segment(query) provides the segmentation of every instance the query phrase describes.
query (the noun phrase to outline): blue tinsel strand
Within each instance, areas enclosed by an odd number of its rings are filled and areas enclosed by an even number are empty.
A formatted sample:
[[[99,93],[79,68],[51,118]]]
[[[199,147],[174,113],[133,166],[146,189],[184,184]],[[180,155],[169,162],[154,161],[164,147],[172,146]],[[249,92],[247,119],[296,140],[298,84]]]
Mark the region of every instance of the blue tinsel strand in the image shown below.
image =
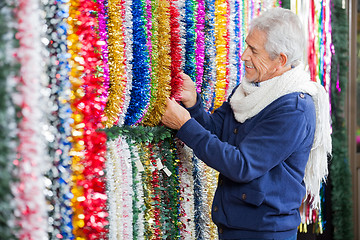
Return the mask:
[[[215,86],[216,79],[215,62],[215,51],[216,53],[215,44],[215,0],[205,0],[205,14],[206,12],[204,31],[204,42],[205,46],[204,59],[204,72],[202,88],[201,92],[205,107],[210,113],[213,107],[215,94],[214,90]]]
[[[150,99],[150,83],[151,83],[149,67],[149,54],[148,49],[146,45],[146,30],[145,26],[146,22],[146,18],[144,16],[144,3],[140,0],[134,0],[132,4],[133,24],[133,56],[132,67],[133,74],[131,94],[130,93],[131,99],[127,112],[125,119],[125,125],[132,125],[139,121],[144,115]]]

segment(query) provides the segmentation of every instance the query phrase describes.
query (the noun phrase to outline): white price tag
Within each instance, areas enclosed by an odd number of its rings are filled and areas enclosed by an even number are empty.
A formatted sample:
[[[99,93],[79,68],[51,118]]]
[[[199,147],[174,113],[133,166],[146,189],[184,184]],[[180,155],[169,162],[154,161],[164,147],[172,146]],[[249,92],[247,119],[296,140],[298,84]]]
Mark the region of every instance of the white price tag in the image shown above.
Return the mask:
[[[160,170],[164,168],[164,167],[160,159],[158,157],[157,162],[157,166],[158,170]]]
[[[138,161],[135,161],[135,164],[139,172],[143,172],[144,170],[144,168],[140,160],[136,160]]]
[[[172,173],[171,173],[169,169],[165,166],[163,169],[163,170],[168,177],[171,176]]]

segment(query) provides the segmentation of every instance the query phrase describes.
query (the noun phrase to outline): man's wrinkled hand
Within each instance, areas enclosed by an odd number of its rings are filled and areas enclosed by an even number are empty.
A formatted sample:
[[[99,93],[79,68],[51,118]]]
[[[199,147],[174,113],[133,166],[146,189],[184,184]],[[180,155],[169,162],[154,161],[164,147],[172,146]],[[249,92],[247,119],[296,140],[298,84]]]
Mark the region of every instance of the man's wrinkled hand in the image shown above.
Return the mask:
[[[175,99],[169,99],[169,97],[166,101],[166,107],[165,112],[162,117],[161,122],[166,126],[173,129],[179,130],[183,124],[185,124],[191,117],[188,111],[174,100]]]
[[[181,87],[180,101],[183,103],[186,108],[189,108],[195,105],[197,99],[197,95],[196,91],[195,84],[191,79],[189,76],[182,72],[180,74],[179,72],[179,77],[182,79],[183,83]]]

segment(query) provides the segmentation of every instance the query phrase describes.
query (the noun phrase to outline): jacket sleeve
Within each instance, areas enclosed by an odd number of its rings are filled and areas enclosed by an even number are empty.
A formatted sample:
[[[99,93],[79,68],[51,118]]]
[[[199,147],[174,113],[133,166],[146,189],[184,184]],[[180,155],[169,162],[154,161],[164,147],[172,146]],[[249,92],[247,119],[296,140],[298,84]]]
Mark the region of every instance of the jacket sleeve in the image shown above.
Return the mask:
[[[199,93],[197,93],[197,100],[196,104],[192,107],[187,109],[189,112],[192,118],[193,118],[204,128],[219,137],[223,129],[223,123],[222,125],[225,115],[225,114],[228,110],[228,108],[231,108],[229,103],[228,102],[224,102],[221,107],[215,110],[213,114],[210,114],[206,112],[203,108],[201,101],[201,97]]]
[[[177,136],[191,148],[198,157],[208,165],[215,169],[228,178],[236,182],[248,182],[263,175],[282,161],[286,160],[299,146],[307,136],[311,138],[309,134],[310,130],[303,112],[298,110],[292,111],[287,111],[279,112],[261,120],[247,135],[241,142],[234,146],[226,142],[222,142],[218,137],[207,130],[194,119],[188,120],[177,133]]]

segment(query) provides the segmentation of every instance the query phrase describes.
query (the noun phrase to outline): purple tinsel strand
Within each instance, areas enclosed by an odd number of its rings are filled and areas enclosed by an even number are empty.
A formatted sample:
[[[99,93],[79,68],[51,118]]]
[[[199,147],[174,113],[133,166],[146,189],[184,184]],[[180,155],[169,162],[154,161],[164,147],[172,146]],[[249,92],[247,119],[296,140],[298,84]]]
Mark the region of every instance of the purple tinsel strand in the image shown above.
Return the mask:
[[[107,0],[98,0],[99,11],[98,12],[99,35],[102,46],[101,44],[101,46],[103,65],[104,89],[106,90],[102,93],[101,100],[102,98],[105,102],[106,101],[108,97],[109,79],[109,75],[108,54],[108,46],[107,44],[108,40],[106,20],[107,18],[106,12]]]
[[[204,70],[204,52],[205,48],[204,43],[204,35],[205,13],[205,5],[204,0],[198,0],[198,10],[196,18],[197,23],[196,24],[196,28],[195,30],[197,38],[196,39],[196,44],[197,46],[195,50],[195,56],[197,64],[196,65],[196,86],[197,92],[201,92]]]

